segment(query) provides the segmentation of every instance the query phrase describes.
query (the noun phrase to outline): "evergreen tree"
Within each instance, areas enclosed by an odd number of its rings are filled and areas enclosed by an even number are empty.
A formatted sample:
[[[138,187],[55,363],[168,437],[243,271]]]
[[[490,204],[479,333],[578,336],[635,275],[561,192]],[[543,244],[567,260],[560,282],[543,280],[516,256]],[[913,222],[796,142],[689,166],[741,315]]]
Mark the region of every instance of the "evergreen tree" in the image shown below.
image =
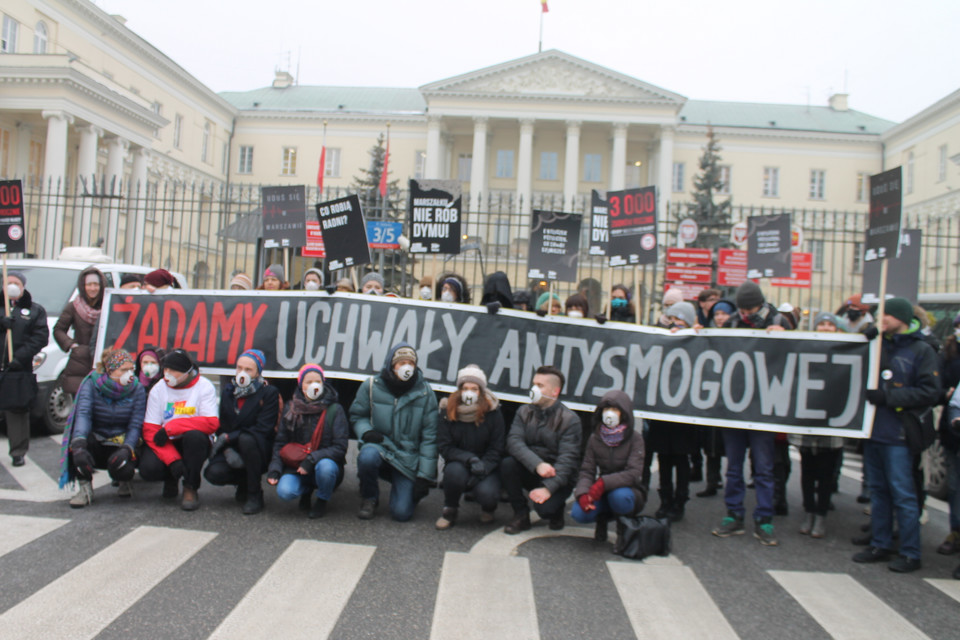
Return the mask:
[[[403,219],[398,204],[399,188],[399,180],[388,181],[387,195],[383,203],[383,211],[381,211],[381,198],[379,192],[379,187],[386,154],[384,134],[380,134],[377,139],[376,144],[369,149],[370,163],[368,169],[360,168],[360,176],[354,176],[350,189],[359,196],[365,214],[368,219]]]
[[[692,246],[712,249],[726,245],[730,227],[731,198],[719,202],[715,202],[715,195],[725,187],[721,178],[720,155],[721,148],[712,127],[708,126],[707,142],[699,161],[700,172],[693,179],[694,190],[691,194],[694,200],[686,205],[686,212],[677,214],[681,217],[692,217],[698,224],[700,231],[697,241]]]

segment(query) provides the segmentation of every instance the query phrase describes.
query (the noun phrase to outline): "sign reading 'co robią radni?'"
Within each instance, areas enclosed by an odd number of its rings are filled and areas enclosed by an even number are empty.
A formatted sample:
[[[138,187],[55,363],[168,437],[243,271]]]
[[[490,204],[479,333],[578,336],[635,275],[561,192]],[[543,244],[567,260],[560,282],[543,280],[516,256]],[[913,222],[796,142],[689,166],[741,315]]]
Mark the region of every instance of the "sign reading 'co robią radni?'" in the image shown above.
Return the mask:
[[[638,415],[678,422],[787,432],[865,437],[874,412],[863,400],[871,354],[863,335],[718,329],[677,332],[613,322],[600,325],[592,321],[547,317],[507,309],[493,316],[480,307],[337,293],[188,291],[157,294],[108,290],[97,348],[119,347],[135,353],[148,345],[184,348],[196,358],[205,374],[233,374],[237,358],[244,349],[257,348],[265,353],[264,376],[292,378],[306,361],[322,364],[328,377],[361,380],[379,371],[392,345],[405,340],[418,351],[418,366],[437,390],[454,391],[458,369],[474,363],[487,373],[490,388],[503,400],[526,401],[535,368],[548,363],[560,368],[567,380],[561,399],[574,409],[591,410],[607,390],[622,389],[634,400]]]
[[[301,247],[306,244],[306,211],[305,186],[293,186],[261,187],[262,231],[265,248],[292,248]]]
[[[317,204],[316,209],[321,230],[322,238],[327,259],[327,267],[330,271],[371,263],[365,222],[358,195],[351,195],[340,199]]]
[[[655,264],[658,256],[656,200],[656,188],[651,186],[642,188],[608,192],[607,197],[607,206],[609,215],[610,237],[607,253],[610,267],[630,265]]]
[[[580,241],[581,215],[533,210],[531,218],[528,263],[528,277],[553,281],[575,282],[577,278],[577,271]]]
[[[410,179],[409,186],[408,222],[410,231],[410,253],[445,254],[459,254],[461,249],[461,227],[462,195],[460,182],[453,180],[438,180]]]
[[[22,180],[0,181],[0,254],[13,253],[26,253],[26,243],[22,184]]]

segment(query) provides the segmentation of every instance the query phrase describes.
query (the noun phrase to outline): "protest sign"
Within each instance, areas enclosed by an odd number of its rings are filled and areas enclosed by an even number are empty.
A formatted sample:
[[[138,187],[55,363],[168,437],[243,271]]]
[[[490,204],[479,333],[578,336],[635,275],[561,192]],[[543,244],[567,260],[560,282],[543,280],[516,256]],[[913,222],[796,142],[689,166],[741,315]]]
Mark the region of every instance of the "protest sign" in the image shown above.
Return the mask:
[[[897,167],[870,177],[870,194],[869,217],[864,246],[864,262],[893,258],[897,254],[901,224],[901,167]]]
[[[305,186],[261,187],[261,201],[263,227],[264,248],[292,248],[305,246],[306,240],[306,207]]]
[[[316,209],[321,228],[322,238],[328,261],[327,267],[330,271],[366,264],[371,262],[364,218],[358,195],[353,195],[342,198],[317,204]]]
[[[462,195],[460,182],[453,180],[439,180],[409,179],[409,190],[408,220],[411,236],[410,253],[445,254],[459,254],[461,245],[461,217]]]
[[[717,281],[718,286],[737,287],[747,280],[747,252],[744,250],[721,248],[718,251],[718,258]]]
[[[902,297],[916,304],[918,299],[921,253],[922,230],[902,230],[899,252],[890,252],[886,289],[886,297]],[[866,304],[875,304],[879,302],[881,262],[877,261],[864,263],[862,302]]]
[[[589,255],[597,255],[602,256],[607,254],[609,239],[609,219],[607,202],[597,190],[592,190],[591,195],[590,234]]]
[[[398,222],[378,220],[366,221],[367,236],[370,249],[400,249],[399,240],[402,233],[402,223]]]
[[[791,277],[791,255],[792,251],[790,214],[780,214],[778,215],[752,216],[748,218],[747,277],[752,278],[772,277],[787,278]]]
[[[306,243],[301,251],[301,255],[305,257],[315,257],[324,258],[326,255],[319,222],[314,220],[307,220],[306,225]]]
[[[577,271],[580,239],[581,215],[533,210],[531,218],[528,263],[528,278],[536,278],[552,281],[560,281],[575,282],[577,278]]]
[[[26,245],[22,184],[21,180],[0,181],[0,253],[4,254],[11,253],[25,253]]]
[[[545,363],[559,367],[568,380],[560,399],[576,410],[592,410],[603,394],[612,389],[624,390],[634,401],[637,415],[686,423],[800,433],[865,437],[873,409],[863,401],[869,354],[868,344],[863,335],[718,329],[672,333],[662,329],[615,322],[599,323],[506,310],[491,316],[483,306],[457,305],[341,293],[283,292],[173,291],[151,294],[108,289],[97,348],[118,347],[135,353],[147,345],[185,349],[196,358],[204,374],[233,375],[238,355],[253,346],[264,352],[266,377],[294,378],[304,362],[319,362],[330,378],[361,380],[379,372],[392,346],[404,340],[417,348],[419,369],[437,390],[454,391],[458,370],[473,362],[487,373],[489,386],[501,399],[526,402],[535,369]]]
[[[610,230],[610,238],[607,253],[609,257],[609,266],[652,264],[657,263],[657,234],[656,187],[650,187],[608,192],[607,196]]]

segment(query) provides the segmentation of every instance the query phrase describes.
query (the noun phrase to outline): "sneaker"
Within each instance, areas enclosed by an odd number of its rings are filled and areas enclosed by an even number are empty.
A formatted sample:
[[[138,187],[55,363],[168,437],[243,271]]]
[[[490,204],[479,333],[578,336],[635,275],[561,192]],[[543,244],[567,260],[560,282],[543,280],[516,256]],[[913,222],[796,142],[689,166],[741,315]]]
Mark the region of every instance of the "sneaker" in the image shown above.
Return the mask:
[[[196,489],[184,484],[181,505],[182,510],[189,511],[193,511],[198,509],[200,505],[199,501],[199,497]]]
[[[724,538],[733,535],[741,535],[745,533],[744,525],[742,517],[732,512],[728,512],[728,515],[721,521],[720,525],[712,530],[712,534],[718,537]]]
[[[131,481],[120,481],[118,484],[118,489],[117,496],[123,498],[129,498],[133,496],[132,483]]]
[[[20,467],[25,465],[24,456],[12,456],[12,465],[15,467]]]
[[[514,535],[530,529],[532,525],[531,524],[529,513],[523,513],[525,514],[518,515],[508,524],[504,528],[504,533],[510,535]]]
[[[325,500],[318,498],[308,512],[308,519],[318,519],[325,516],[327,505],[327,500]]]
[[[950,532],[946,538],[937,549],[937,553],[943,555],[952,555],[960,552],[960,531],[955,530]]]
[[[765,518],[756,521],[754,536],[759,540],[762,545],[769,546],[778,546],[778,541],[774,534],[774,526],[770,518]]]
[[[548,528],[553,531],[558,531],[563,529],[565,525],[564,513],[561,511],[560,513],[555,515],[549,519]]]
[[[899,555],[888,564],[888,570],[899,573],[908,573],[921,569],[921,560],[918,558],[911,558]]]
[[[810,535],[813,526],[815,515],[812,513],[808,513],[804,515],[804,520],[798,532],[802,535]]]
[[[454,526],[457,518],[457,508],[443,507],[441,517],[435,522],[435,528],[438,530],[446,530]]]
[[[824,538],[826,533],[825,524],[826,517],[821,515],[816,515],[814,519],[810,535],[814,539],[820,539]]]
[[[495,517],[494,512],[482,511],[479,519],[481,524],[489,524],[495,521]]]
[[[374,518],[376,509],[378,505],[377,499],[363,499],[358,514],[358,518],[364,520],[370,520]]]
[[[82,508],[92,503],[93,499],[93,491],[91,482],[87,480],[80,480],[78,484],[78,491],[69,501],[69,505],[73,508]]]
[[[249,493],[247,499],[242,507],[242,511],[243,515],[254,515],[260,513],[264,507],[263,492],[258,492],[256,493]]]
[[[868,546],[867,548],[859,552],[853,556],[852,561],[859,563],[871,563],[888,561],[894,554],[893,550],[879,548],[872,546]]]

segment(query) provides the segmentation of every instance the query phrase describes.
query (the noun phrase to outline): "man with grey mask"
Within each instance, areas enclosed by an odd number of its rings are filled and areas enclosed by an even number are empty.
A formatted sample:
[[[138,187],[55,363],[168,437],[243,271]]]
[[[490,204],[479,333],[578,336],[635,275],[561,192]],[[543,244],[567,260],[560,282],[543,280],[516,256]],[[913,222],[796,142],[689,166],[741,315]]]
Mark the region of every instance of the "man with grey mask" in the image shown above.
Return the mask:
[[[578,477],[582,431],[580,418],[558,400],[565,382],[564,374],[554,366],[540,366],[534,375],[530,404],[518,408],[507,438],[507,454],[500,466],[501,479],[514,513],[514,519],[504,527],[504,532],[511,535],[530,529],[531,525],[527,497],[532,501],[539,516],[548,521],[550,530],[561,530],[564,526],[564,512],[565,502],[572,492]]]

